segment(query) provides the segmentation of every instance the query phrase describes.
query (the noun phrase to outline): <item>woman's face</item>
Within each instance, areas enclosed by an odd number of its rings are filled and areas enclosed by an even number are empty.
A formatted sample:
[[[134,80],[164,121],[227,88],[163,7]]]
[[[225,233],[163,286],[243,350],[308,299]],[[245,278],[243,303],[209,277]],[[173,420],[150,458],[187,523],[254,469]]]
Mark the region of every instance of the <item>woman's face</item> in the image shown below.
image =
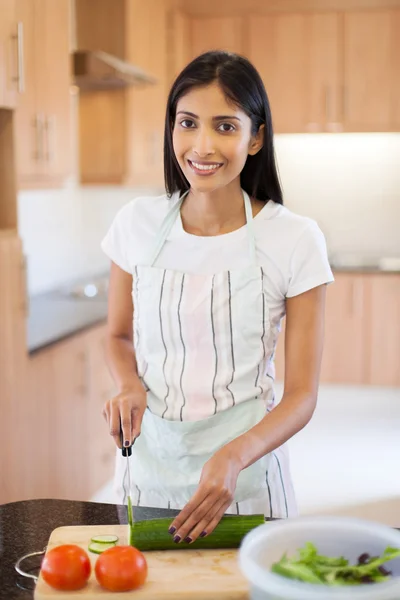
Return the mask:
[[[173,125],[173,147],[178,162],[192,189],[202,192],[210,191],[226,186],[239,177],[249,154],[255,154],[262,146],[262,126],[256,137],[251,136],[251,120],[244,111],[227,100],[223,92],[216,82],[207,86],[193,88],[184,96],[180,98],[177,104],[175,123]]]

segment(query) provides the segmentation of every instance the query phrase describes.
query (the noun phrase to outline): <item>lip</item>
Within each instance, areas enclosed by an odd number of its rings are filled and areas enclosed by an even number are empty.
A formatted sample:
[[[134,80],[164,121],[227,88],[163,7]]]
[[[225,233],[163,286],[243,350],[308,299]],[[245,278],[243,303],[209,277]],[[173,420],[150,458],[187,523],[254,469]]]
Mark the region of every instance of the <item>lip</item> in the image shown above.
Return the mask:
[[[216,169],[204,171],[196,168],[191,160],[187,159],[188,164],[191,169],[196,175],[203,176],[211,176],[217,172],[223,164],[223,163],[210,162],[200,161],[195,161],[199,164],[204,165],[208,165],[217,164],[219,165]]]

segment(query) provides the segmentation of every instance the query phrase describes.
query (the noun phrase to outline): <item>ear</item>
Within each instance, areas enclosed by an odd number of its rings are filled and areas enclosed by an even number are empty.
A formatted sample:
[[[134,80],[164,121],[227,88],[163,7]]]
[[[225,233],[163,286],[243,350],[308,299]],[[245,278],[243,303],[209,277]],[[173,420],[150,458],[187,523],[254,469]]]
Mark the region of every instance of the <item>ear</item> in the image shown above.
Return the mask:
[[[263,123],[259,128],[258,132],[257,132],[254,137],[253,135],[250,141],[248,153],[250,155],[256,155],[263,146],[264,134],[264,129],[265,127]]]

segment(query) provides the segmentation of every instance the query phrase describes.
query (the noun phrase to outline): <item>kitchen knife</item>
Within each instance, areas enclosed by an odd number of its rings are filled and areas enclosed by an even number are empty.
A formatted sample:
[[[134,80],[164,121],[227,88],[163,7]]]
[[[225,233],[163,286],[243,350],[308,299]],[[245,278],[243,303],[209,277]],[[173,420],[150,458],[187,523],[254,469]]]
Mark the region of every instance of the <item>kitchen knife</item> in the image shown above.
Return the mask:
[[[131,496],[131,487],[130,466],[130,462],[129,458],[132,453],[132,447],[134,442],[128,447],[124,446],[123,434],[121,429],[120,437],[122,448],[122,456],[127,458],[127,467],[126,465],[127,472],[127,476],[128,492],[127,496],[128,514],[128,523],[130,527],[133,525],[133,514]]]

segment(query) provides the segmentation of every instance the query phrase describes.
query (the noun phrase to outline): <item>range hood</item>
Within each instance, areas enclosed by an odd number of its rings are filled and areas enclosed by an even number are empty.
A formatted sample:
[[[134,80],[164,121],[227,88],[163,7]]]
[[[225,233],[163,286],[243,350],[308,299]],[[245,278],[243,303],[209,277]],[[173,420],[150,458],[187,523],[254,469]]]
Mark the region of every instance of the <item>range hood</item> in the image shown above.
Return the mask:
[[[156,79],[141,69],[115,56],[103,51],[98,50],[96,51],[77,51],[73,53],[74,83],[83,91],[88,91],[114,89],[135,85],[151,85],[157,83]]]

